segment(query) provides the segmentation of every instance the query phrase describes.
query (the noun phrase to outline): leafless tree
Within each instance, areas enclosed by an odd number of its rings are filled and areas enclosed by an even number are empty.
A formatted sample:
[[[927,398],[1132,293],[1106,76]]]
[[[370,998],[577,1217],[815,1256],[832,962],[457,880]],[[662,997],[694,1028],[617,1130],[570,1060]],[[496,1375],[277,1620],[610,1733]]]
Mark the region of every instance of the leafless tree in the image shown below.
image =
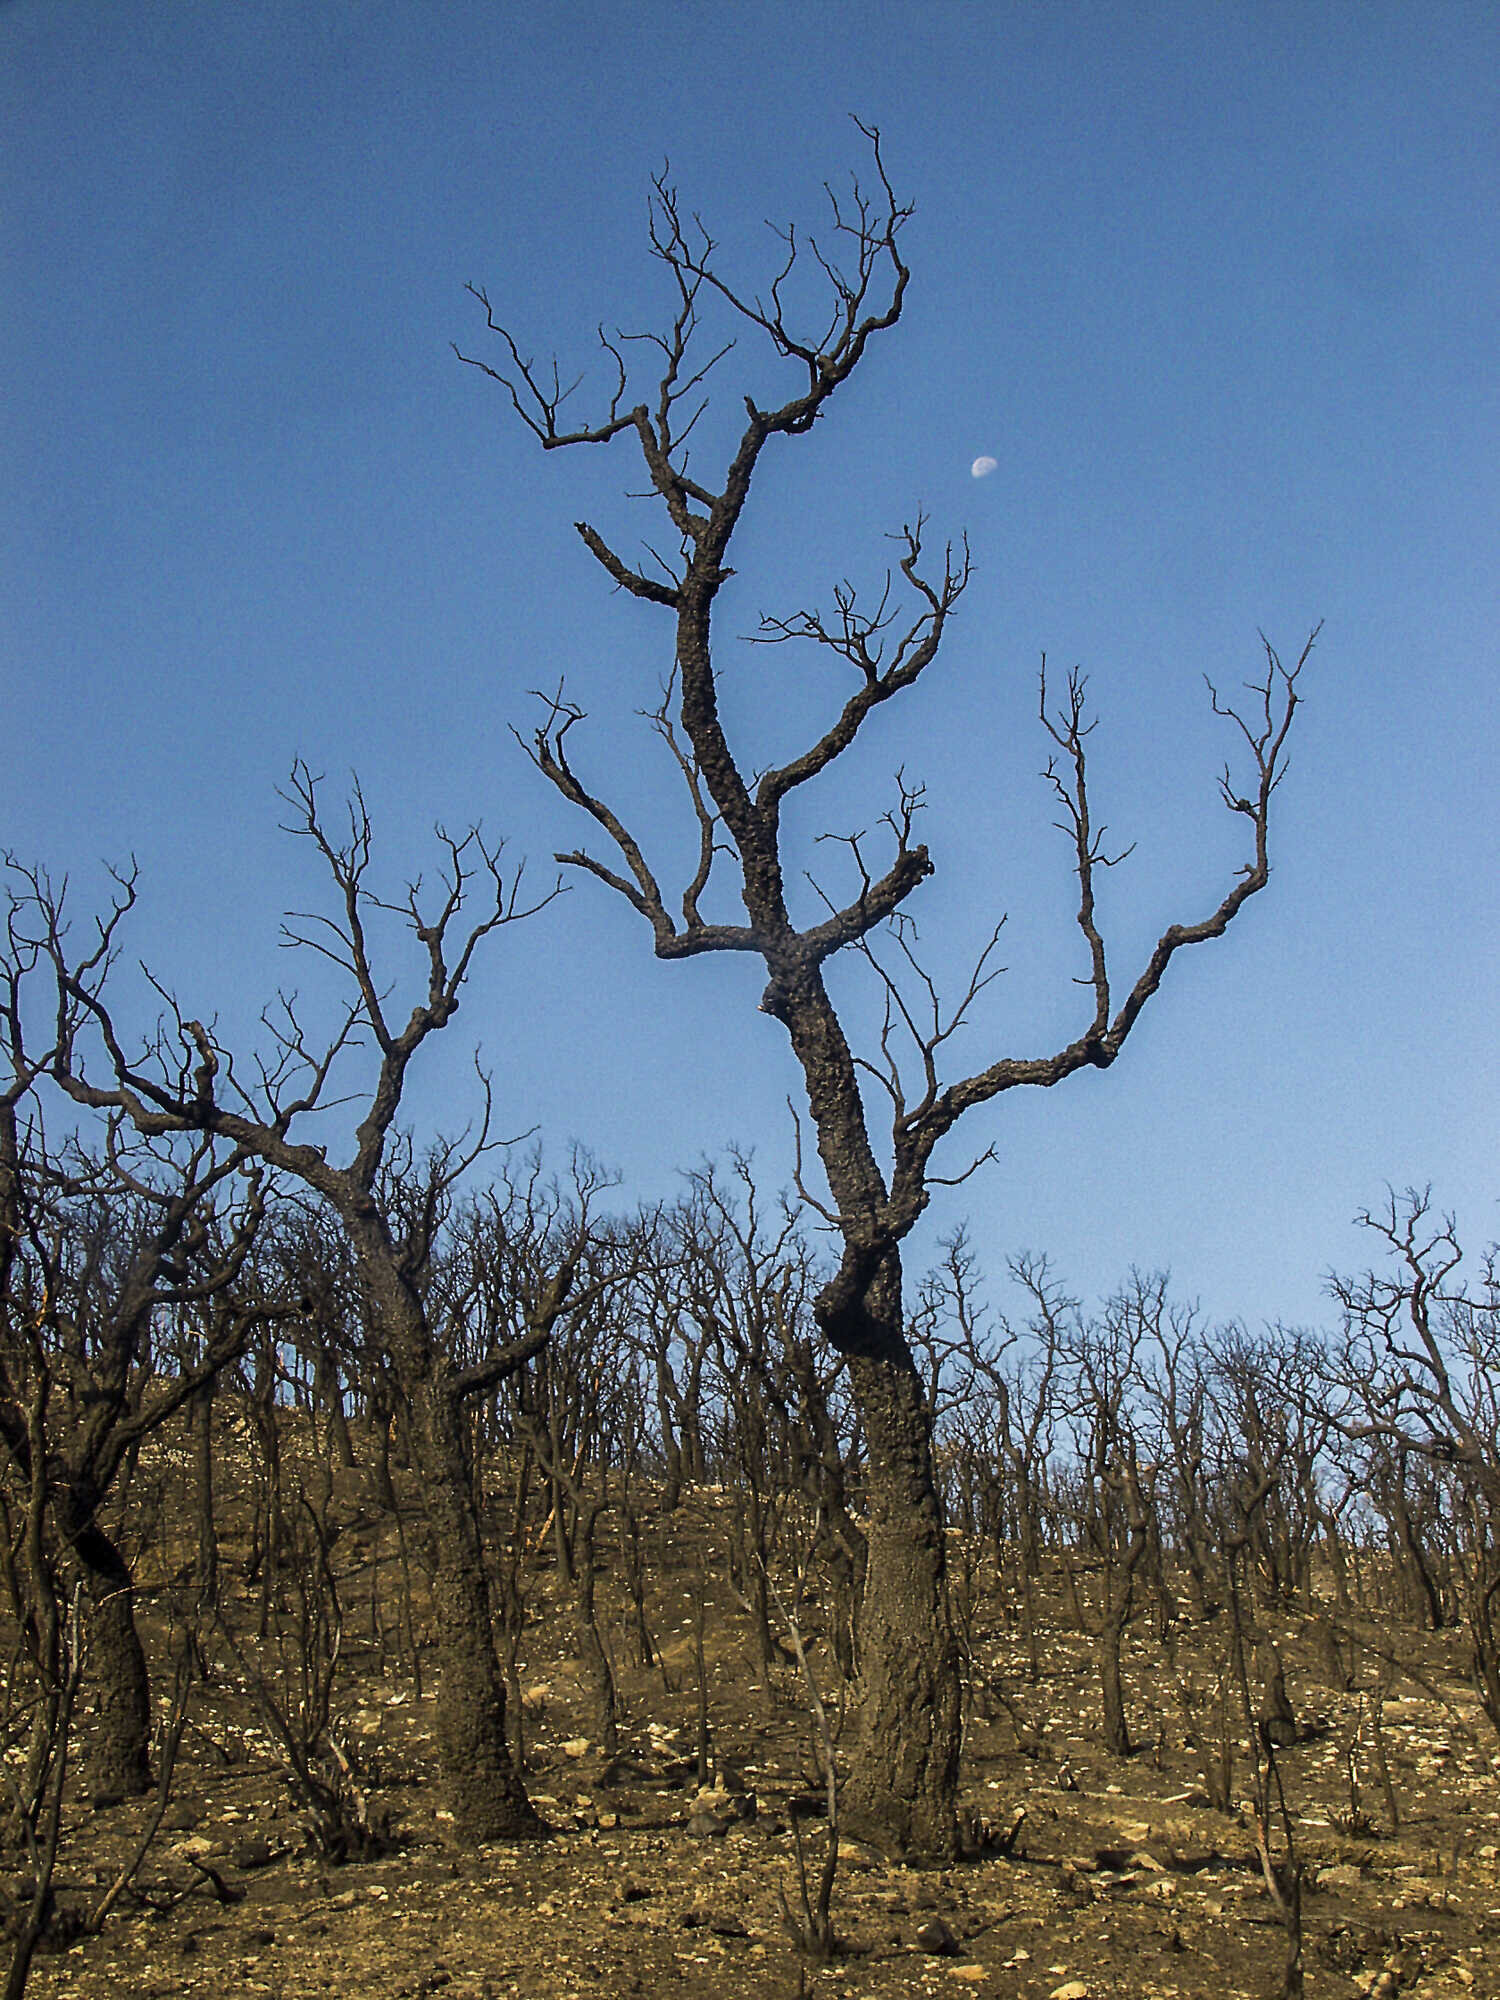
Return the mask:
[[[1136,1606],[1138,1575],[1147,1554],[1155,1502],[1153,1466],[1143,1465],[1138,1434],[1139,1353],[1144,1334],[1139,1295],[1128,1291],[1109,1300],[1098,1319],[1071,1316],[1063,1331],[1063,1357],[1067,1383],[1067,1403],[1077,1442],[1077,1524],[1081,1543],[1091,1559],[1096,1587],[1093,1636],[1100,1679],[1103,1738],[1115,1756],[1129,1756],[1133,1747],[1127,1719],[1123,1677],[1123,1644]]]
[[[813,1352],[819,1343],[808,1305],[816,1283],[813,1257],[795,1208],[761,1201],[747,1155],[733,1154],[726,1170],[710,1163],[692,1174],[690,1195],[669,1218],[677,1249],[675,1267],[681,1321],[710,1345],[709,1387],[718,1418],[718,1469],[734,1495],[728,1540],[730,1584],[749,1616],[756,1667],[763,1676],[779,1657],[771,1615],[786,1511],[802,1502],[828,1525],[826,1554],[845,1594],[852,1588],[861,1538],[850,1517],[844,1483],[844,1446],[829,1404],[827,1366],[838,1358]],[[833,1622],[842,1640],[848,1619]]]
[[[1387,1245],[1388,1268],[1331,1282],[1346,1319],[1342,1375],[1351,1401],[1343,1417],[1347,1431],[1380,1462],[1390,1457],[1427,1468],[1436,1487],[1436,1518],[1444,1524],[1469,1637],[1475,1688],[1492,1727],[1500,1734],[1500,1255],[1492,1248],[1471,1278],[1460,1270],[1465,1258],[1453,1217],[1433,1213],[1430,1191],[1409,1189],[1359,1218]],[[1399,1500],[1409,1549],[1411,1510]],[[1418,1506],[1428,1479],[1412,1480]]]
[[[117,1110],[49,1148],[40,1093],[45,1081],[28,1015],[41,1015],[46,1070],[57,1056],[55,1012],[26,999],[48,933],[34,922],[49,897],[44,879],[13,867],[9,931],[0,962],[0,1055],[7,1077],[0,1093],[0,1479],[27,1493],[39,1481],[62,1572],[82,1584],[83,1627],[99,1713],[92,1754],[93,1795],[102,1804],[140,1793],[151,1784],[149,1675],[134,1613],[134,1579],[107,1512],[116,1483],[146,1440],[242,1355],[257,1328],[282,1322],[296,1309],[284,1286],[263,1284],[250,1257],[265,1215],[268,1175],[242,1149],[210,1132],[142,1140]],[[171,1326],[192,1325],[191,1354],[160,1351]],[[42,1463],[34,1464],[34,1412],[45,1410]]]
[[[706,1375],[711,1361],[711,1330],[698,1324],[686,1310],[681,1247],[683,1217],[674,1215],[660,1218],[661,1240],[657,1254],[646,1262],[637,1284],[639,1302],[634,1318],[640,1349],[650,1368],[662,1466],[659,1502],[664,1516],[675,1512],[686,1488],[702,1483],[707,1475]]]
[[[930,558],[920,517],[898,535],[896,571],[872,603],[840,583],[831,609],[766,615],[758,636],[767,643],[805,643],[854,678],[826,729],[798,754],[756,772],[721,712],[712,620],[763,454],[810,432],[883,334],[900,320],[910,277],[901,238],[911,212],[890,183],[877,131],[863,127],[873,155],[873,181],[833,194],[829,237],[806,239],[788,227],[769,288],[755,293],[726,276],[715,242],[663,175],[656,180],[649,239],[673,300],[665,330],[641,336],[600,334],[615,380],[602,414],[574,420],[561,372],[534,364],[484,292],[475,292],[500,346],[497,364],[466,356],[503,388],[514,412],[547,451],[633,440],[676,549],[631,562],[586,521],[577,525],[583,544],[616,586],[671,621],[675,634],[666,694],[651,719],[685,786],[698,857],[679,898],[670,898],[638,838],[574,763],[581,712],[559,689],[529,745],[538,769],[613,846],[609,861],[579,849],[558,858],[616,891],[643,917],[662,960],[733,951],[760,959],[767,974],[759,1009],[783,1025],[799,1065],[829,1196],[818,1203],[841,1248],[815,1307],[824,1335],[847,1359],[866,1448],[869,1558],[861,1607],[859,1749],[844,1806],[847,1826],[894,1853],[952,1854],[961,1705],[928,1406],[904,1326],[900,1247],[928,1204],[936,1148],[966,1113],[1013,1088],[1053,1086],[1079,1070],[1110,1066],[1180,950],[1218,937],[1269,878],[1269,819],[1308,649],[1288,668],[1270,647],[1248,711],[1213,700],[1237,730],[1250,764],[1248,784],[1224,773],[1223,802],[1247,824],[1251,851],[1229,890],[1202,919],[1166,927],[1131,987],[1116,992],[1095,900],[1099,875],[1121,856],[1106,851],[1087,788],[1085,680],[1071,674],[1059,703],[1044,673],[1040,716],[1054,755],[1048,770],[1076,867],[1089,1011],[1078,1035],[1045,1055],[1000,1058],[947,1082],[943,1069],[953,1038],[996,973],[994,931],[957,1003],[945,1006],[918,961],[904,906],[935,865],[915,831],[922,790],[904,780],[883,825],[892,851],[880,865],[863,835],[845,841],[854,889],[813,923],[798,923],[790,902],[783,809],[852,749],[874,711],[914,688],[938,655],[971,573],[966,546]],[[703,347],[710,314],[766,342],[793,379],[783,401],[743,398],[743,425],[716,479],[689,468],[688,442],[707,402],[706,379],[734,340]],[[840,951],[864,952],[883,983],[886,1029],[870,1058],[855,1054],[824,974]],[[721,859],[732,869],[743,915],[721,921],[708,903]],[[882,1162],[864,1089],[889,1098],[889,1152]],[[635,354],[652,364],[649,392],[630,386]]]
[[[618,1754],[618,1688],[597,1600],[600,1525],[615,1503],[611,1463],[623,1413],[633,1409],[631,1360],[615,1308],[624,1289],[596,1255],[607,1239],[594,1239],[595,1269],[577,1280],[565,1325],[561,1319],[547,1347],[513,1377],[517,1427],[534,1453],[548,1490],[550,1524],[559,1585],[571,1602],[575,1648],[581,1678],[589,1694],[594,1739],[606,1764]],[[539,1259],[538,1284],[545,1285],[556,1258]],[[587,1196],[580,1203],[582,1232],[588,1234]],[[522,1285],[513,1288],[523,1301],[534,1295]],[[571,1252],[576,1265],[583,1257],[576,1245]]]
[[[1267,1605],[1290,1599],[1308,1583],[1323,1520],[1318,1490],[1335,1424],[1327,1399],[1325,1358],[1316,1340],[1301,1330],[1273,1327],[1254,1337],[1236,1323],[1219,1329],[1211,1342],[1211,1389],[1219,1405],[1226,1501],[1234,1510],[1242,1493],[1254,1498],[1241,1512],[1257,1595]]]
[[[1062,1327],[1071,1305],[1044,1258],[1021,1254],[1010,1262],[1011,1275],[1030,1295],[1034,1306],[1021,1339],[1018,1330],[1002,1319],[995,1354],[987,1369],[996,1459],[1004,1470],[1010,1498],[1010,1515],[1002,1520],[1002,1553],[1010,1562],[1028,1654],[1030,1680],[1038,1681],[1041,1671],[1037,1586],[1041,1574],[1046,1515],[1049,1509],[1048,1470],[1057,1424]]]
[[[134,884],[123,885],[90,953],[74,952],[58,899],[38,896],[45,950],[55,975],[59,1029],[53,1074],[75,1102],[125,1118],[147,1140],[186,1133],[232,1147],[306,1187],[335,1213],[351,1247],[370,1319],[405,1408],[429,1532],[439,1675],[436,1740],[457,1826],[472,1838],[525,1836],[541,1829],[507,1751],[504,1680],[496,1657],[463,1406],[544,1345],[573,1280],[569,1264],[558,1267],[519,1340],[464,1367],[456,1365],[426,1307],[425,1280],[433,1243],[454,1183],[491,1146],[488,1084],[477,1131],[437,1144],[412,1176],[393,1180],[387,1171],[408,1070],[425,1042],[451,1022],[476,953],[492,933],[530,916],[556,891],[525,901],[520,873],[503,871],[500,851],[474,830],[461,839],[438,832],[445,866],[434,890],[417,881],[395,902],[384,901],[370,884],[373,828],[357,785],[342,834],[333,831],[320,806],[316,779],[299,763],[285,794],[292,830],[313,846],[333,881],[334,912],[289,917],[285,941],[332,963],[346,985],[342,1022],[321,1041],[308,1032],[291,998],[263,1015],[271,1049],[246,1065],[221,1043],[216,1031],[163,995],[167,1011],[141,1047],[133,1050],[115,1018],[105,985],[118,931],[134,900]],[[425,976],[404,1022],[397,1017],[375,959],[379,929],[391,920],[416,939]],[[355,1082],[346,1071],[367,1050],[373,1072],[358,1091],[358,1119],[348,1160],[338,1164],[306,1128]]]
[[[1141,1389],[1145,1407],[1142,1419],[1151,1436],[1153,1454],[1162,1467],[1162,1506],[1194,1618],[1204,1622],[1216,1607],[1212,1578],[1215,1564],[1208,1483],[1208,1390],[1204,1327],[1196,1307],[1175,1305],[1168,1296],[1165,1276],[1138,1282],[1136,1289],[1144,1324]]]

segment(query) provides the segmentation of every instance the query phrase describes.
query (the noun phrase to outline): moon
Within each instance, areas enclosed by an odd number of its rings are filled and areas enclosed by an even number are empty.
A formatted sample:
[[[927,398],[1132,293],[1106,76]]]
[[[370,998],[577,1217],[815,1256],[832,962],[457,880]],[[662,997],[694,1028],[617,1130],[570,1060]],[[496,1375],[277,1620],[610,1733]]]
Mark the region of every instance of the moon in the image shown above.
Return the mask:
[[[974,459],[971,466],[971,476],[976,480],[982,479],[988,476],[997,469],[997,460],[991,455],[981,455]]]

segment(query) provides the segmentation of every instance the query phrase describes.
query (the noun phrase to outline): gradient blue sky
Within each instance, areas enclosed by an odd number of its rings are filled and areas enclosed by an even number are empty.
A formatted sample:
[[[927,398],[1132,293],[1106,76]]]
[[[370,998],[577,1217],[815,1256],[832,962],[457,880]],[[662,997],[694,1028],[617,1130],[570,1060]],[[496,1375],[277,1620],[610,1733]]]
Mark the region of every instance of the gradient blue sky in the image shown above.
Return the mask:
[[[1239,854],[1214,781],[1228,743],[1208,712],[1202,676],[1230,686],[1258,667],[1258,627],[1288,654],[1325,619],[1276,830],[1274,880],[1224,942],[1181,961],[1113,1073],[1002,1101],[972,1123],[999,1163],[934,1205],[934,1232],[967,1214],[983,1261],[1043,1249],[1084,1295],[1161,1265],[1214,1316],[1326,1320],[1321,1274],[1369,1254],[1349,1220],[1386,1182],[1431,1181],[1476,1243],[1497,1233],[1495,1137],[1500,17],[1490,5],[1270,4],[539,4],[350,0],[14,0],[0,8],[0,544],[6,783],[0,843],[73,875],[80,911],[100,892],[100,862],[137,855],[145,889],[132,943],[187,1002],[241,1037],[275,983],[318,984],[275,951],[279,912],[317,894],[309,857],[278,832],[274,788],[300,754],[337,786],[361,774],[392,884],[424,865],[431,822],[482,820],[534,866],[581,835],[509,734],[560,675],[591,714],[578,759],[669,869],[684,847],[680,799],[640,723],[670,654],[666,617],[612,595],[569,525],[584,514],[623,537],[649,531],[626,450],[543,456],[449,341],[487,351],[465,281],[484,284],[529,347],[588,364],[594,324],[652,325],[666,300],[643,240],[648,179],[663,162],[744,275],[769,270],[764,218],[820,220],[820,184],[863,162],[849,111],[880,124],[897,186],[912,197],[910,307],[815,432],[767,462],[720,615],[727,702],[757,763],[792,748],[842,692],[824,664],[736,644],[757,618],[881,575],[888,532],[925,506],[936,537],[968,530],[977,570],[944,660],[870,729],[857,764],[794,818],[798,837],[874,822],[898,765],[928,784],[935,877],[914,904],[933,963],[950,977],[1003,910],[1007,966],[964,1050],[973,1062],[1050,1049],[1082,1021],[1081,957],[1033,712],[1039,654],[1093,675],[1097,806],[1136,852],[1102,903],[1122,981],[1163,925],[1213,907]],[[590,1144],[644,1198],[730,1139],[754,1146],[770,1182],[788,1172],[790,1056],[749,961],[657,965],[633,914],[584,881],[533,925],[500,938],[412,1097],[419,1123],[461,1123],[472,1043],[495,1069],[502,1122]],[[717,376],[722,409],[777,378],[747,343]]]

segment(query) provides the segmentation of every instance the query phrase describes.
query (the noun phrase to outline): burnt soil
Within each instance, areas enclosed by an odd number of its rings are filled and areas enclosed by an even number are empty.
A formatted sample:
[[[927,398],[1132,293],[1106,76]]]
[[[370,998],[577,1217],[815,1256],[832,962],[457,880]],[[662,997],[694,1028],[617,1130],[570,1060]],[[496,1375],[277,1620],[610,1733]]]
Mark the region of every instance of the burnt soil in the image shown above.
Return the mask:
[[[421,1605],[397,1602],[398,1546],[389,1520],[352,1537],[334,1708],[338,1735],[388,1844],[371,1858],[335,1865],[317,1851],[252,1686],[275,1649],[205,1643],[212,1676],[195,1688],[162,1824],[135,1881],[97,1935],[68,1935],[75,1917],[106,1890],[159,1803],[154,1797],[97,1808],[87,1799],[85,1711],[57,1873],[61,1922],[36,1961],[28,1991],[39,2000],[161,1996],[486,2000],[634,1994],[788,2000],[793,1996],[991,1996],[991,2000],[1213,2000],[1280,1993],[1285,1944],[1246,1810],[1215,1811],[1204,1787],[1223,1620],[1179,1623],[1164,1645],[1145,1606],[1126,1647],[1133,1756],[1113,1759],[1099,1747],[1097,1674],[1061,1572],[1044,1577],[1036,1661],[988,1552],[971,1550],[976,1697],[964,1755],[964,1805],[975,1835],[974,1857],[940,1870],[901,1867],[843,1841],[832,1905],[839,1951],[819,1967],[793,1947],[781,1901],[797,1902],[799,1833],[811,1877],[825,1852],[812,1724],[796,1664],[754,1664],[746,1617],[725,1580],[726,1499],[706,1494],[652,1528],[653,1583],[645,1608],[658,1659],[633,1666],[628,1596],[608,1560],[598,1592],[622,1694],[621,1756],[605,1768],[593,1747],[556,1578],[544,1564],[531,1579],[523,1650],[527,1783],[554,1831],[544,1842],[465,1849],[454,1842],[432,1769],[430,1687],[420,1691],[390,1633],[407,1614],[421,1637]],[[1280,1644],[1301,1737],[1280,1759],[1302,1869],[1306,1991],[1315,1997],[1500,1995],[1500,1749],[1465,1680],[1461,1634],[1392,1631],[1374,1613],[1348,1615],[1339,1652],[1317,1600],[1255,1613]],[[701,1797],[693,1605],[699,1575],[708,1577],[703,1625],[714,1771]],[[1372,1764],[1372,1688],[1384,1673],[1383,1737],[1399,1830]],[[161,1666],[173,1589],[144,1589],[141,1622]],[[142,1577],[181,1575],[181,1553],[164,1527],[139,1560]],[[832,1700],[837,1678],[828,1647],[815,1639],[810,1660]],[[7,1851],[0,1886],[13,1899],[25,1890],[25,1866]],[[1254,1783],[1243,1747],[1235,1766],[1235,1800]]]

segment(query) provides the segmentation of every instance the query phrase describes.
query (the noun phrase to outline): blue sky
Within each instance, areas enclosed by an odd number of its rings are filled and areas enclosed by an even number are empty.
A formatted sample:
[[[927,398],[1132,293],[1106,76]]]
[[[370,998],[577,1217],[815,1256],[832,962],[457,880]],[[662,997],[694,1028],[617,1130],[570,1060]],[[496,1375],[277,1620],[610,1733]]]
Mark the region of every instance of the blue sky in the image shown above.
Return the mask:
[[[652,530],[626,450],[544,456],[449,342],[488,351],[466,282],[484,284],[527,348],[587,367],[595,325],[651,326],[667,303],[643,233],[650,176],[663,165],[750,282],[769,272],[765,219],[819,221],[822,183],[865,163],[849,112],[880,124],[897,187],[914,201],[909,308],[816,430],[765,465],[719,618],[726,696],[754,764],[794,748],[843,691],[820,662],[738,644],[759,616],[822,599],[841,575],[878,584],[894,529],[925,507],[934,539],[968,531],[977,569],[944,658],[795,822],[798,868],[829,866],[811,836],[874,823],[900,766],[929,787],[925,832],[939,869],[913,905],[932,964],[950,980],[1003,911],[1007,967],[963,1051],[975,1064],[1060,1044],[1083,1018],[1064,844],[1052,827],[1034,706],[1039,655],[1092,675],[1096,804],[1134,857],[1107,882],[1103,910],[1122,982],[1163,926],[1213,907],[1239,856],[1214,786],[1227,745],[1203,691],[1256,671],[1260,628],[1287,654],[1324,619],[1275,834],[1273,881],[1224,942],[1181,961],[1115,1069],[978,1113],[971,1135],[998,1163],[934,1205],[934,1231],[967,1215],[984,1262],[1039,1249],[1091,1297],[1136,1265],[1169,1267],[1212,1316],[1320,1320],[1322,1273],[1368,1254],[1349,1217],[1391,1182],[1430,1181],[1476,1243],[1495,1235],[1497,614],[1500,17],[1482,5],[551,5],[12,2],[0,8],[0,589],[0,685],[10,747],[0,843],[73,876],[80,911],[100,892],[102,861],[138,857],[144,890],[132,943],[182,998],[243,1042],[275,985],[319,983],[275,950],[279,914],[318,893],[308,856],[277,831],[276,785],[301,755],[338,787],[359,771],[392,886],[430,862],[430,825],[480,820],[545,880],[549,853],[582,835],[512,739],[560,676],[590,714],[578,756],[669,869],[685,842],[679,798],[640,722],[670,655],[665,617],[614,596],[571,530],[580,516],[626,538]],[[494,1069],[503,1124],[586,1142],[647,1199],[729,1140],[753,1146],[771,1183],[788,1172],[790,1056],[747,961],[657,965],[633,914],[584,881],[533,925],[500,937],[411,1099],[423,1127],[462,1123],[474,1042]],[[716,377],[724,422],[776,369],[744,342]]]

